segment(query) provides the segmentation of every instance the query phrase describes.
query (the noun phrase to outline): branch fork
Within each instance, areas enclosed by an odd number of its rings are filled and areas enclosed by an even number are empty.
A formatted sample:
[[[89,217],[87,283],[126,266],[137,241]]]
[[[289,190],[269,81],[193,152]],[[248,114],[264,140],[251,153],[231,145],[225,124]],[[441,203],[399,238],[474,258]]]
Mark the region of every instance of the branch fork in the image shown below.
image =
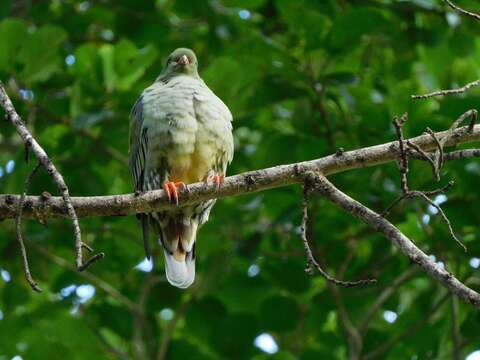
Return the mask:
[[[387,239],[413,262],[419,266],[433,278],[438,281],[452,292],[465,301],[480,309],[480,294],[460,281],[451,273],[445,268],[438,265],[427,255],[414,244],[412,240],[405,236],[401,231],[382,216],[361,203],[353,199],[338,189],[323,175],[317,173],[310,175],[315,184],[315,191],[334,204],[338,206],[348,213],[357,218],[375,230],[383,234]]]
[[[408,160],[409,156],[405,144],[412,149],[417,152],[421,159],[425,160],[430,163],[435,179],[440,181],[440,171],[444,164],[444,152],[443,148],[448,141],[454,136],[455,131],[458,127],[466,118],[470,117],[471,119],[466,131],[470,133],[474,128],[477,117],[477,110],[469,110],[460,116],[452,125],[449,130],[440,137],[433,131],[429,128],[426,129],[427,134],[432,138],[437,148],[434,154],[429,154],[423,150],[411,141],[405,141],[402,129],[408,118],[406,113],[400,118],[395,118],[393,122],[398,138],[400,181],[402,194],[389,206],[381,213],[383,217],[387,216],[396,205],[403,200],[410,199],[419,198],[435,208],[439,213],[449,230],[451,236],[463,249],[466,253],[467,248],[458,238],[455,234],[450,221],[440,206],[433,201],[430,197],[446,192],[454,185],[453,181],[449,181],[447,185],[441,188],[431,191],[416,191],[409,190],[408,183]]]

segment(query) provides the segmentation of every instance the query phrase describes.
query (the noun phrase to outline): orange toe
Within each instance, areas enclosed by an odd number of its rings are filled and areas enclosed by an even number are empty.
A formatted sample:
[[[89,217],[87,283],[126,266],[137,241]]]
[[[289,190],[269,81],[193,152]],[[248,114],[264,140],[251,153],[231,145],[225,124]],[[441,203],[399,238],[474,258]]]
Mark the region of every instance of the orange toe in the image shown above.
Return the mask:
[[[207,184],[210,180],[213,180],[213,182],[215,185],[217,192],[220,188],[222,183],[223,183],[224,179],[224,175],[222,174],[216,174],[214,175],[208,176],[207,180]]]
[[[172,192],[172,197],[173,201],[172,204],[174,204],[178,206],[179,201],[178,200],[178,194],[177,189],[175,185],[175,183],[171,182],[169,183],[171,194]]]
[[[171,193],[169,188],[169,184],[167,181],[163,186],[163,190],[165,191],[168,201],[171,202]]]
[[[188,189],[185,183],[183,182],[165,182],[163,186],[163,188],[165,191],[168,199],[171,204],[174,205],[178,206],[179,202],[179,196],[178,189]]]
[[[174,183],[174,184],[177,188],[182,189],[186,188],[187,187],[185,183],[181,181],[177,182]]]

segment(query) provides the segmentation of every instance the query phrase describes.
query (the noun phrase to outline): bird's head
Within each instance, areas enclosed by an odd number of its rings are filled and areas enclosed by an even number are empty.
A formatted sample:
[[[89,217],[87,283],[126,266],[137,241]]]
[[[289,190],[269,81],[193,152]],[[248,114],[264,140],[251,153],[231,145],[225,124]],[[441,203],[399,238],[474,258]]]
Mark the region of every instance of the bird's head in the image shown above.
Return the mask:
[[[161,77],[170,77],[178,75],[188,75],[196,77],[199,77],[197,69],[198,64],[197,59],[195,53],[191,50],[187,48],[178,48],[171,53],[167,59],[165,66],[162,72]]]

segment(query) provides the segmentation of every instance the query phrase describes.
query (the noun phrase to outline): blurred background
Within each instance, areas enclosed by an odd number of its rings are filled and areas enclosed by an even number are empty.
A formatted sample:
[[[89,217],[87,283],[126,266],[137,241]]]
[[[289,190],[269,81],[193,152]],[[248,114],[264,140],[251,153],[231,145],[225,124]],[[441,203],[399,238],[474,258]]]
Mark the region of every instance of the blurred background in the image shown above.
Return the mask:
[[[392,117],[408,111],[407,136],[420,135],[428,125],[435,130],[445,130],[462,112],[479,105],[480,92],[474,89],[462,96],[416,101],[409,100],[411,94],[461,86],[480,77],[480,22],[456,14],[440,0],[216,0],[206,1],[172,0],[24,1],[4,0],[0,1],[0,77],[23,119],[63,174],[73,196],[131,193],[132,185],[127,165],[129,111],[139,95],[159,75],[165,57],[176,47],[191,47],[198,54],[200,75],[234,113],[235,157],[228,174],[321,157],[342,148],[348,150],[395,140]],[[386,239],[332,205],[313,196],[310,205],[309,237],[316,257],[332,275],[343,279],[378,278],[377,286],[348,289],[333,288],[319,276],[304,273],[305,259],[299,233],[302,195],[300,187],[292,186],[219,201],[198,236],[196,284],[184,292],[166,283],[160,257],[154,269],[144,258],[140,229],[134,217],[80,219],[84,240],[107,257],[82,274],[74,272],[74,239],[68,220],[49,220],[46,227],[25,219],[24,230],[33,274],[44,291],[40,294],[33,293],[24,279],[13,220],[0,223],[0,359],[302,359],[480,359],[480,314],[471,306],[460,302],[411,264]],[[474,289],[480,286],[479,197],[480,163],[473,159],[447,163],[440,184],[433,181],[428,163],[411,162],[410,188],[429,190],[455,179],[456,185],[447,195],[436,197],[469,250],[466,254],[451,238],[436,209],[414,200],[397,207],[389,218],[436,261],[447,266]],[[400,193],[398,168],[392,164],[342,173],[330,178],[340,189],[380,212]],[[18,193],[35,162],[25,163],[23,146],[10,123],[4,121],[0,129],[0,193]],[[43,169],[31,185],[31,194],[58,191]],[[480,11],[478,1],[458,1],[459,6]]]

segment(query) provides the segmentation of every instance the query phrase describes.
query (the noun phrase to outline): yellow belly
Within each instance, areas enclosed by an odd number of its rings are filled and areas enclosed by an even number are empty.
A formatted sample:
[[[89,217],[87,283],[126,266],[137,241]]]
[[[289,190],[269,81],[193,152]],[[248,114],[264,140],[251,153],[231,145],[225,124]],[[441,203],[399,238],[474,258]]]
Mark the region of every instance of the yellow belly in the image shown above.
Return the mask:
[[[214,156],[206,157],[204,152],[196,150],[193,154],[185,154],[169,157],[168,161],[170,170],[169,177],[169,181],[178,182],[183,182],[187,184],[206,180],[213,166]]]

